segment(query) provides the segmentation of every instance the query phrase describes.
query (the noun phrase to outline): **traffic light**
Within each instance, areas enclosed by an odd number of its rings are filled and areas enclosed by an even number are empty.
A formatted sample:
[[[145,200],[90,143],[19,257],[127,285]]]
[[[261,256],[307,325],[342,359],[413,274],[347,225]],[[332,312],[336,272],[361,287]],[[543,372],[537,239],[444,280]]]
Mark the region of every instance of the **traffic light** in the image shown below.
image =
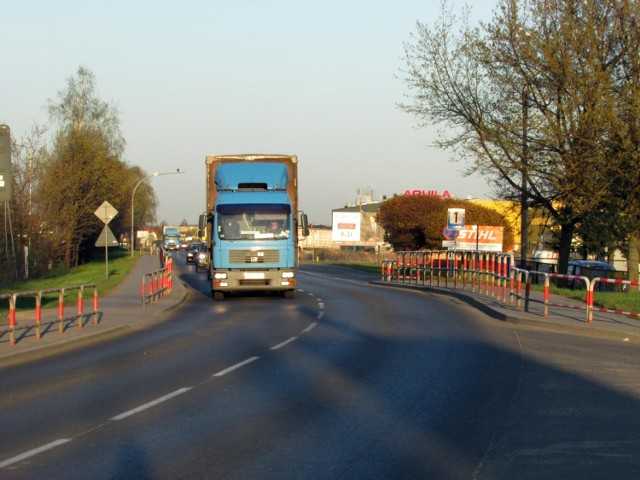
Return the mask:
[[[10,134],[10,128],[6,125],[0,125],[0,202],[7,202],[11,200],[11,195],[12,191],[11,184],[11,157]]]

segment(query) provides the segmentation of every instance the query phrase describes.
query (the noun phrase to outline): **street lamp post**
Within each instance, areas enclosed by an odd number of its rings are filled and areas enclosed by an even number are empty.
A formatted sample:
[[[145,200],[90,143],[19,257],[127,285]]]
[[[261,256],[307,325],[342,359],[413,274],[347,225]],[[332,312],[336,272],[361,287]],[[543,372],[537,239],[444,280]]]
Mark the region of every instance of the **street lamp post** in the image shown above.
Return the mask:
[[[139,181],[137,183],[133,189],[131,199],[131,235],[130,239],[131,257],[135,256],[134,255],[134,199],[135,193],[138,187],[145,181],[151,178],[160,176],[165,175],[179,174],[186,173],[179,170],[178,168],[176,172],[164,172],[162,173],[156,172],[143,178]]]

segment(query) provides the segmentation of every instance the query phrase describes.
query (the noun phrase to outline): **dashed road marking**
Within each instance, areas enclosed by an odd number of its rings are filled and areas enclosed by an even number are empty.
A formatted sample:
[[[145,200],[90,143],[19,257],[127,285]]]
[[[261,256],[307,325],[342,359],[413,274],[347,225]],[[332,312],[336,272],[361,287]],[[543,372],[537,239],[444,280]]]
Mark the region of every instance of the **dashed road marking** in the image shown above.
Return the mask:
[[[0,463],[0,468],[4,468],[46,451],[71,441],[71,439],[59,439],[39,447],[33,449],[11,458],[4,461]]]
[[[176,397],[193,389],[195,387],[185,387],[158,398],[121,414],[111,417],[110,421],[118,421],[122,420],[167,401]],[[59,439],[0,462],[0,468],[8,467],[34,456],[54,448],[72,441],[72,438]],[[220,377],[245,366],[259,359],[259,356],[254,356],[216,373],[210,378]],[[319,310],[317,317],[318,320],[324,316],[325,305],[321,298],[316,298],[316,300]],[[295,336],[270,348],[270,350],[277,350],[300,338]],[[318,325],[318,322],[313,322],[302,331],[302,335],[308,333]],[[315,298],[315,294],[307,292],[308,295]]]
[[[307,328],[303,330],[303,333],[307,333],[314,329],[318,324],[319,323],[315,322],[311,324],[307,327]]]
[[[255,356],[247,359],[219,372],[215,373],[212,377],[220,377],[240,368],[259,359],[261,357]]]
[[[298,336],[294,336],[283,342],[270,348],[270,350],[277,350],[296,340],[297,340]]]
[[[111,418],[111,420],[117,421],[121,420],[164,402],[171,399],[192,389],[194,387],[185,387],[163,396],[156,399],[133,409],[118,415]]]

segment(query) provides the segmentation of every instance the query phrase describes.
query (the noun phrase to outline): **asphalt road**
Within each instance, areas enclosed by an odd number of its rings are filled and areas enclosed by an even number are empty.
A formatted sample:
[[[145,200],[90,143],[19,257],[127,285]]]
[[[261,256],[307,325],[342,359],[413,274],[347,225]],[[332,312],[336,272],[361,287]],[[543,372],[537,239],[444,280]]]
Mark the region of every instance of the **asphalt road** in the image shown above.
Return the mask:
[[[453,479],[640,479],[640,395],[640,346],[507,324],[486,317],[456,298],[369,285],[369,275],[333,267],[304,266],[295,300],[266,295],[239,297],[217,303],[210,298],[205,275],[196,273],[178,259],[175,266],[192,289],[185,303],[162,321],[123,337],[47,359],[37,364],[0,369],[0,479],[249,479],[369,479],[380,478]]]

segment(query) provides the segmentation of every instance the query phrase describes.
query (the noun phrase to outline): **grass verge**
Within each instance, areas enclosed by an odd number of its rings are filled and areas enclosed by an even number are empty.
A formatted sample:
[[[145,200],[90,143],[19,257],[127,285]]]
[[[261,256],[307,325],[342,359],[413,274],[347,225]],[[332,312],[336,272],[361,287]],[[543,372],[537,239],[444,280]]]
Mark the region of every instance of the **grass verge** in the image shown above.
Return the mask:
[[[136,255],[132,258],[128,252],[121,250],[111,250],[108,256],[108,273],[104,256],[97,255],[94,260],[77,268],[57,271],[46,277],[17,282],[9,286],[0,288],[0,294],[11,294],[19,292],[30,292],[82,285],[95,284],[97,288],[99,296],[106,294],[115,288],[130,274],[140,257]],[[35,297],[19,297],[17,301],[16,310],[35,309]],[[51,308],[58,305],[58,297],[57,293],[43,295],[41,308]],[[0,323],[5,323],[8,317],[9,304],[8,299],[0,299]],[[65,304],[77,302],[78,296],[77,290],[72,290],[65,294]],[[89,298],[93,297],[93,289],[85,289],[83,298]]]

